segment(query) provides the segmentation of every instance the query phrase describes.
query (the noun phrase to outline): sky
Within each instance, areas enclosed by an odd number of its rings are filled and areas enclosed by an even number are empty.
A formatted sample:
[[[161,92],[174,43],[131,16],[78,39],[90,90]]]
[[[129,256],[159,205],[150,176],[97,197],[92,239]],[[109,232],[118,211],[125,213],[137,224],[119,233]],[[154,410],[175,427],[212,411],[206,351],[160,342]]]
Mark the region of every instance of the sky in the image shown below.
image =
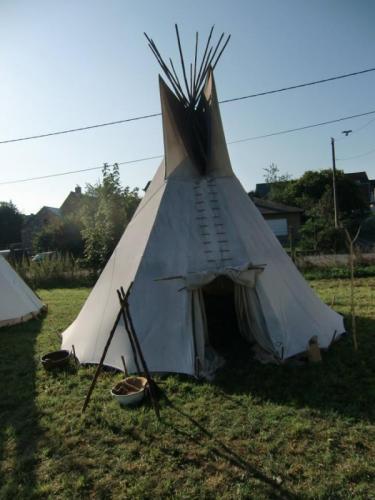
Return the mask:
[[[233,35],[215,71],[219,100],[227,99],[375,67],[375,2],[371,0],[189,0],[101,0],[32,0],[0,0],[0,141],[128,118],[160,111],[158,84],[159,67],[147,46],[143,32],[147,32],[155,41],[163,55],[179,59],[173,23],[178,23],[187,56],[193,51],[196,29],[203,40],[214,23],[217,38],[222,31]],[[14,184],[1,184],[10,181],[121,162],[163,154],[163,140],[160,116],[125,124],[29,141],[0,144],[0,201],[13,201],[23,213],[36,213],[43,205],[59,207],[74,186],[100,181],[100,170]],[[366,170],[370,178],[375,178],[375,114],[339,123],[284,135],[229,145],[232,166],[246,190],[254,190],[256,182],[263,182],[264,169],[274,162],[282,173],[297,177],[307,170],[317,170],[331,167],[330,137],[336,137],[337,166],[347,172]],[[306,88],[220,105],[227,142],[375,110],[375,71],[366,74]],[[143,188],[153,176],[160,160],[155,159],[121,166],[121,180],[124,185]],[[346,138],[341,131],[352,128],[353,133]]]

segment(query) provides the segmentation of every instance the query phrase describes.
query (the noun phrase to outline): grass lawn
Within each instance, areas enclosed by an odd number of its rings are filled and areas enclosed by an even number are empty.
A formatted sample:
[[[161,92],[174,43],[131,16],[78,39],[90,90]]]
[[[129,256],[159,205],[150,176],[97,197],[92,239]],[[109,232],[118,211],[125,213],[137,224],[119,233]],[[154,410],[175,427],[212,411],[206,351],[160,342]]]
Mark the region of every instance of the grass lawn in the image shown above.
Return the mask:
[[[186,377],[168,376],[161,380],[169,401],[161,400],[162,421],[158,423],[148,405],[132,410],[121,409],[111,398],[109,390],[120,374],[107,372],[102,374],[86,414],[81,416],[81,407],[94,372],[94,367],[82,367],[76,372],[46,373],[39,363],[40,355],[60,346],[59,334],[77,314],[89,291],[83,288],[43,290],[39,292],[50,309],[45,318],[0,331],[0,498],[166,498],[353,498],[364,499],[375,498],[375,425],[375,278],[357,279],[358,325],[359,353],[354,353],[350,336],[335,344],[319,365],[293,366],[262,365],[248,358],[225,366],[213,383],[203,383]],[[346,315],[349,311],[349,282],[345,280],[316,280],[311,284],[328,304],[335,294],[335,308]]]

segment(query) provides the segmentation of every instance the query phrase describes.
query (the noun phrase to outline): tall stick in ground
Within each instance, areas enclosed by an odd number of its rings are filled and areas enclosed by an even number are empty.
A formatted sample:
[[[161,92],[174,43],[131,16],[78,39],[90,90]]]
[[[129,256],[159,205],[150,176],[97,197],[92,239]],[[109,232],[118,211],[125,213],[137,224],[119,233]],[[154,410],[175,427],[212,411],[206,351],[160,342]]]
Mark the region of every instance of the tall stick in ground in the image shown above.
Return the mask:
[[[345,227],[344,230],[347,240],[347,244],[349,252],[350,274],[351,285],[350,288],[350,302],[351,306],[352,328],[352,334],[353,338],[354,350],[356,351],[358,350],[358,346],[356,330],[356,322],[354,292],[355,283],[354,282],[354,272],[355,260],[354,245],[358,237],[360,232],[361,226],[359,226],[356,234],[353,239],[351,237],[347,229]]]

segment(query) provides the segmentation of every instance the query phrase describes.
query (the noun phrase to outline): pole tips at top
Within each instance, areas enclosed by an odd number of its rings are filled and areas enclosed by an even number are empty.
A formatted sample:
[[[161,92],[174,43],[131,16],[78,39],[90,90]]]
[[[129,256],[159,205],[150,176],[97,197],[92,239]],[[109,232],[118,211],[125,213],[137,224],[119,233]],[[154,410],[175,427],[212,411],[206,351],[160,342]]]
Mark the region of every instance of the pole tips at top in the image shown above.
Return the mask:
[[[214,29],[214,24],[211,28],[204,49],[203,54],[200,58],[198,54],[199,49],[198,44],[198,32],[196,32],[195,41],[194,59],[192,63],[189,63],[188,68],[190,68],[190,77],[187,73],[180,35],[178,25],[175,23],[175,28],[180,61],[183,84],[181,83],[181,79],[178,75],[171,59],[169,59],[170,66],[165,62],[160,53],[153,40],[145,33],[144,34],[148,42],[148,45],[162,69],[166,77],[171,85],[176,96],[186,108],[196,109],[208,72],[210,68],[214,69],[222,55],[232,35],[228,35],[225,40],[225,33],[222,33],[215,45],[211,45],[211,40]]]

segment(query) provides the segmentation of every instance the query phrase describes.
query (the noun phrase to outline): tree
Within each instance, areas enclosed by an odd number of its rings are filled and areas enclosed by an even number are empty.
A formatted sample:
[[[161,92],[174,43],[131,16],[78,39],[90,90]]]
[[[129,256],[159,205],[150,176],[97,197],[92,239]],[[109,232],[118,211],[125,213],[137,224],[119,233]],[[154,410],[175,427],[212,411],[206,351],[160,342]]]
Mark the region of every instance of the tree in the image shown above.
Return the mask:
[[[279,168],[278,168],[277,164],[276,164],[272,162],[268,167],[262,168],[266,172],[263,175],[264,178],[266,183],[272,183],[270,184],[281,182],[285,182],[290,180],[291,179],[291,175],[287,173],[285,174],[280,174]]]
[[[24,215],[20,213],[16,206],[10,201],[8,202],[0,202],[0,248],[9,248],[10,244],[17,243],[21,241],[21,231],[24,218]]]
[[[275,163],[271,163],[268,167],[262,169],[265,171],[264,176],[265,182],[271,185],[268,193],[266,198],[273,199],[279,197],[278,193],[283,191],[287,185],[291,180],[291,175],[287,173],[285,174],[280,174],[279,168]]]
[[[105,163],[102,171],[103,177],[102,182],[95,185],[87,185],[83,204],[82,215],[82,222],[83,224],[82,235],[84,243],[84,254],[87,265],[98,270],[104,266],[114,249],[123,233],[126,226],[130,220],[140,200],[137,188],[132,190],[128,187],[122,187],[120,180],[119,168],[116,163],[112,169]]]
[[[45,226],[35,236],[33,240],[33,246],[37,252],[57,250],[64,253],[68,253],[75,257],[83,257],[84,244],[83,239],[81,234],[82,226],[77,217],[64,217],[62,220]]]
[[[323,251],[336,251],[345,247],[345,238],[341,230],[334,228],[333,198],[332,183],[332,169],[326,169],[318,171],[307,171],[298,179],[282,183],[278,183],[276,189],[272,189],[269,194],[270,199],[286,204],[296,206],[304,210],[305,223],[300,231],[301,241],[301,246],[306,249],[313,249]],[[336,176],[336,182],[340,222],[341,226],[349,228],[356,226],[367,216],[369,210],[360,189],[350,178],[346,177],[342,171],[338,170]]]

